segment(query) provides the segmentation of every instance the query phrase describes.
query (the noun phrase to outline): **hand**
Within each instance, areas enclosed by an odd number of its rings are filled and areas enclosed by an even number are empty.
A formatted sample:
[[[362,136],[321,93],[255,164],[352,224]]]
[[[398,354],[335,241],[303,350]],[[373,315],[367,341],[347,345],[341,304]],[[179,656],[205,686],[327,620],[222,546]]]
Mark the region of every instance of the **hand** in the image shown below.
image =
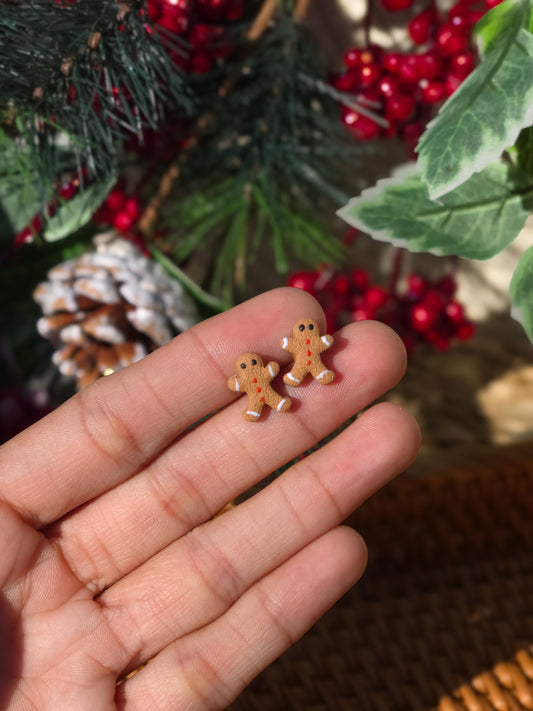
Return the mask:
[[[268,486],[221,516],[213,518],[223,507],[287,461],[293,459],[396,384],[405,369],[405,354],[399,338],[383,324],[362,321],[338,332],[327,359],[337,374],[335,382],[325,387],[313,381],[291,393],[295,401],[289,413],[266,412],[259,423],[246,423],[241,416],[243,402],[226,387],[238,353],[253,350],[288,366],[290,356],[279,349],[279,339],[304,315],[326,324],[317,303],[301,290],[281,289],[260,296],[195,327],[130,368],[95,382],[53,413],[0,448],[0,708],[15,711],[147,711],[223,709],[263,669],[312,625],[362,574],[366,560],[365,545],[353,530],[338,525],[368,496],[411,462],[419,446],[419,432],[411,416],[389,402],[372,406],[332,442],[296,464]],[[149,663],[129,678],[125,677],[150,659]]]

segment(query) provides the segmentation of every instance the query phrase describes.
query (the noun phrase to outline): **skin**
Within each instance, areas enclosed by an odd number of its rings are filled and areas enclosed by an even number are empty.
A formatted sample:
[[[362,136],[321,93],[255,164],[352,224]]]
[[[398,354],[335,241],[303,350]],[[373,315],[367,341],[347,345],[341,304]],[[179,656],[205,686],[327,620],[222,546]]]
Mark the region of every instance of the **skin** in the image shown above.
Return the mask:
[[[306,631],[364,573],[366,546],[356,532],[340,524],[359,504],[414,460],[419,446],[419,430],[409,414],[388,402],[374,405],[329,444],[298,463],[258,493],[221,516],[213,517],[228,503],[285,462],[292,459],[396,384],[405,369],[405,354],[399,338],[383,324],[362,321],[338,332],[327,357],[338,376],[328,388],[313,381],[298,392],[297,406],[283,414],[272,412],[253,425],[241,419],[242,401],[226,387],[238,354],[252,350],[289,367],[290,355],[279,349],[279,339],[304,312],[325,328],[324,316],[313,298],[297,289],[280,289],[262,295],[191,329],[134,366],[97,381],[56,411],[0,448],[0,709],[11,711],[203,710],[224,709],[254,677]],[[150,659],[147,665],[117,686],[117,681]],[[190,427],[212,412],[212,417]]]

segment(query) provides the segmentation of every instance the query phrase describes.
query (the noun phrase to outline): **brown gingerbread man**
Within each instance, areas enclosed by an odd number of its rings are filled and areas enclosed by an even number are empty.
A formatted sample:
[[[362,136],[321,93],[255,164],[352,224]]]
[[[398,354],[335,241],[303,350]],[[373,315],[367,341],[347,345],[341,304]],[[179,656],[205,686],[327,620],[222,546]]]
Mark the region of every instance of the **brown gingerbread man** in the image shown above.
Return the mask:
[[[280,367],[278,363],[271,361],[265,367],[260,356],[251,352],[242,355],[236,360],[237,373],[229,378],[228,387],[233,391],[246,393],[248,397],[247,409],[243,411],[242,417],[247,421],[253,422],[258,420],[265,404],[279,412],[286,412],[291,406],[292,402],[290,398],[279,395],[270,384],[273,378],[278,374]]]
[[[320,354],[333,344],[333,338],[330,334],[321,336],[317,322],[309,318],[303,318],[296,323],[293,329],[293,338],[284,337],[281,342],[281,347],[293,355],[294,363],[290,371],[282,378],[287,385],[298,387],[302,382],[309,372],[320,384],[329,384],[335,379],[335,372],[326,368],[322,363]]]

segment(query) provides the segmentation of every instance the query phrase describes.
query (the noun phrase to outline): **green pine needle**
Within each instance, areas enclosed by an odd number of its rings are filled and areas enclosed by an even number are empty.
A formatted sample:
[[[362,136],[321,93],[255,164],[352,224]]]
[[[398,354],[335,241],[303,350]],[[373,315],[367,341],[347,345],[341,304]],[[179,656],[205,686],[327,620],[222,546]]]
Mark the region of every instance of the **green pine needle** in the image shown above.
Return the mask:
[[[123,17],[116,16],[122,6],[114,0],[82,0],[60,4],[52,0],[33,0],[25,4],[3,3],[0,20],[0,123],[24,145],[42,185],[55,181],[67,162],[71,170],[85,168],[90,178],[116,172],[119,149],[123,138],[136,135],[141,141],[144,128],[158,126],[167,111],[174,108],[190,114],[194,103],[192,92],[174,65],[156,33],[148,32],[140,1],[131,0],[129,12]]]

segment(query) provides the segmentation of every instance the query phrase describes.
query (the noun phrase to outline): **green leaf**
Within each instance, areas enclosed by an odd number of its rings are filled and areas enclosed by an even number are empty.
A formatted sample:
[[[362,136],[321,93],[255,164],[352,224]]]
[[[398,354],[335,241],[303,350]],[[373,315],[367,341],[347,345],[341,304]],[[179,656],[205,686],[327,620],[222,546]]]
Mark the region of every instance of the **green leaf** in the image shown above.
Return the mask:
[[[29,152],[19,145],[0,128],[0,243],[11,241],[18,232],[27,226],[36,215],[41,212],[43,205],[43,192],[40,188],[31,161]]]
[[[428,125],[417,147],[423,177],[428,185],[430,197],[434,199],[449,192],[499,157],[506,147],[514,144],[521,129],[533,123],[533,36],[524,27],[528,24],[531,10],[529,0],[507,0],[488,13],[478,24],[478,36],[484,52],[483,60],[444,104],[436,117]]]
[[[205,291],[184,272],[170,259],[161,251],[152,245],[150,251],[152,255],[163,267],[170,275],[176,279],[195,300],[199,304],[207,308],[214,313],[219,313],[230,308],[229,303],[226,303]]]
[[[492,257],[511,243],[522,229],[533,204],[533,186],[517,189],[510,175],[511,167],[501,162],[490,165],[454,190],[435,201],[429,198],[427,187],[419,173],[412,164],[405,166],[392,177],[379,181],[376,186],[365,190],[337,213],[347,222],[370,234],[373,238],[405,247],[414,252],[432,252],[439,255],[457,255],[465,258],[484,259]]]
[[[97,208],[101,205],[116,181],[114,176],[102,181],[95,182],[82,190],[78,195],[60,205],[53,217],[49,219],[45,228],[44,237],[46,241],[51,242],[62,239],[75,232],[89,222]]]
[[[512,278],[510,286],[510,292],[513,303],[512,315],[522,324],[530,340],[533,341],[533,247],[530,247],[521,257]]]

